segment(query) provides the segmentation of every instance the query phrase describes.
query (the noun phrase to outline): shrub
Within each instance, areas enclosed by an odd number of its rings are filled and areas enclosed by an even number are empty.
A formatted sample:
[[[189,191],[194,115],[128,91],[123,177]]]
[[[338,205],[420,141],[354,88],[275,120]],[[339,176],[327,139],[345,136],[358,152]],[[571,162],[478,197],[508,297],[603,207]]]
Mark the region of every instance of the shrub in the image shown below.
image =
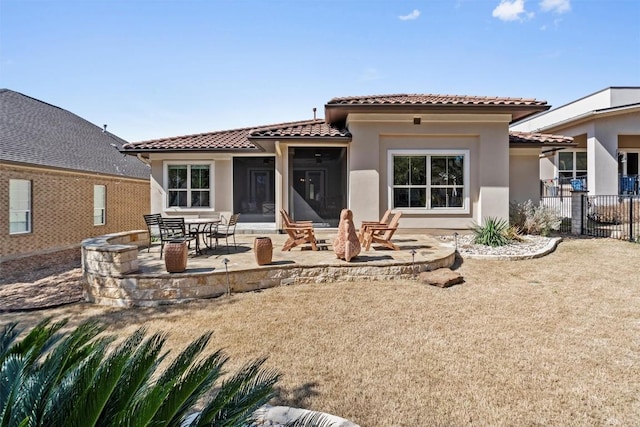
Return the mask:
[[[510,225],[507,229],[506,228],[505,235],[509,241],[512,241],[521,242],[525,240],[522,237],[522,231],[520,227],[514,225]]]
[[[560,228],[562,219],[555,209],[546,206],[534,205],[532,200],[520,203],[514,202],[510,204],[510,224],[517,227],[527,234],[539,234],[547,237],[551,232]]]
[[[476,225],[473,227],[474,239],[474,243],[495,247],[498,246],[503,246],[508,244],[509,240],[506,234],[509,225],[507,220],[489,217],[485,219],[485,220],[483,225]]]
[[[273,397],[278,374],[262,367],[265,358],[252,362],[222,381],[223,369],[228,359],[221,351],[203,354],[211,335],[206,333],[189,345],[161,373],[159,367],[168,354],[162,348],[167,338],[162,334],[155,334],[147,339],[145,329],[139,329],[122,343],[114,346],[115,337],[102,335],[105,328],[94,322],[84,323],[69,333],[61,332],[65,322],[51,323],[47,320],[37,325],[19,342],[16,322],[7,325],[0,332],[0,426],[117,426],[121,425],[142,426],[202,426],[206,425],[245,426],[252,419],[254,411]]]

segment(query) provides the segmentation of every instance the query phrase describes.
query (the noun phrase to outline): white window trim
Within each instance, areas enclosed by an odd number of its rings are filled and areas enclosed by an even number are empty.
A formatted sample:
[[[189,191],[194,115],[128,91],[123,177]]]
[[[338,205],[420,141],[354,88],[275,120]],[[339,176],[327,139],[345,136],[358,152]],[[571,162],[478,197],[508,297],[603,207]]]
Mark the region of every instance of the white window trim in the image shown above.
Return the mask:
[[[194,211],[203,212],[215,211],[214,171],[214,161],[181,160],[165,161],[163,163],[163,208],[165,212],[190,212]],[[169,207],[169,196],[168,198],[169,191],[168,184],[169,180],[168,173],[168,167],[173,165],[185,165],[189,166],[194,165],[209,165],[210,169],[209,178],[210,200],[211,206],[207,207],[200,206],[192,207]],[[188,199],[190,203],[190,198],[188,198]]]
[[[106,193],[107,189],[105,185],[94,185],[94,211],[93,220],[94,226],[102,226],[106,224]],[[102,198],[102,207],[96,207],[96,191],[98,187],[103,187]],[[101,209],[102,213],[101,217],[103,222],[96,223],[96,211]]]
[[[587,149],[574,149],[570,150],[565,149],[557,152],[555,158],[555,177],[560,179],[560,172],[568,172],[568,170],[560,170],[560,152],[567,153],[572,153],[573,157],[573,161],[572,178],[570,179],[576,178],[577,172],[576,166],[577,164],[576,153],[587,153]],[[584,170],[584,174],[588,176],[588,170]]]
[[[412,214],[421,215],[426,214],[430,215],[451,214],[466,214],[470,213],[469,187],[470,175],[470,150],[466,149],[398,149],[388,150],[387,169],[388,208],[404,214]],[[393,175],[394,171],[393,164],[393,157],[396,156],[464,156],[464,162],[463,171],[464,175],[463,194],[463,206],[459,208],[411,208],[407,207],[397,208],[393,207]],[[427,172],[428,182],[430,182],[431,167],[429,161],[427,164]],[[426,188],[430,188],[429,183]],[[430,198],[429,193],[426,197]]]
[[[28,234],[32,233],[32,223],[33,219],[32,206],[32,191],[33,184],[31,180],[19,179],[10,179],[9,182],[14,181],[20,181],[28,183],[28,209],[24,210],[11,210],[9,205],[9,235],[15,235]],[[10,218],[12,212],[24,212],[28,213],[27,230],[23,231],[11,231],[11,225]],[[9,193],[9,199],[11,196]],[[10,188],[11,183],[8,187]]]

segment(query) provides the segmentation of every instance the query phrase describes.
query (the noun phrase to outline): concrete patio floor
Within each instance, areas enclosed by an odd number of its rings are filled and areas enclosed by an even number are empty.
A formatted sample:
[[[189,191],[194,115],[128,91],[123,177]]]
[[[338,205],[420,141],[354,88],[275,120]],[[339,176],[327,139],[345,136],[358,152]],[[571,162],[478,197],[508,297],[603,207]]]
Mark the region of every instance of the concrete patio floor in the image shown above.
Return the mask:
[[[316,230],[319,250],[314,252],[310,247],[296,247],[289,251],[281,250],[287,238],[286,234],[235,234],[237,247],[233,246],[232,238],[228,249],[224,240],[220,240],[218,248],[208,249],[201,244],[203,250],[201,255],[195,254],[192,242],[185,273],[219,272],[225,270],[224,259],[228,260],[227,267],[230,272],[244,270],[267,269],[282,267],[357,266],[382,267],[396,265],[410,265],[414,262],[417,271],[429,269],[428,265],[434,263],[440,267],[443,259],[448,259],[455,255],[455,249],[439,240],[435,235],[425,234],[423,230],[397,232],[392,240],[401,250],[378,249],[374,246],[368,251],[361,250],[360,254],[349,262],[337,258],[333,250],[333,243],[336,234],[335,230],[326,231]],[[138,255],[139,265],[138,274],[166,274],[164,259],[160,259],[160,244],[154,244],[148,253],[147,248],[141,248]],[[260,266],[256,262],[253,246],[256,237],[270,237],[273,244],[272,264]]]

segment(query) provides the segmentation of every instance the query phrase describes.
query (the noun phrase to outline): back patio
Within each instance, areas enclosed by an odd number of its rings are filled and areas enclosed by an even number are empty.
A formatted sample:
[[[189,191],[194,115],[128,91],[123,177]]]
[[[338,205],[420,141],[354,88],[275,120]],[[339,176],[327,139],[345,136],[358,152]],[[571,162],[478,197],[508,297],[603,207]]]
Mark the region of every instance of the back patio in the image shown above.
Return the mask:
[[[434,235],[414,230],[403,230],[394,236],[394,242],[400,250],[373,249],[362,252],[349,262],[337,258],[332,249],[336,231],[317,232],[318,252],[297,247],[288,252],[281,250],[287,236],[280,234],[268,234],[273,243],[272,264],[260,266],[256,262],[253,244],[257,234],[236,234],[237,248],[231,245],[228,250],[225,246],[204,250],[200,256],[190,250],[186,270],[181,273],[166,273],[165,260],[160,258],[160,245],[154,245],[147,251],[148,235],[146,231],[136,230],[83,241],[83,268],[85,279],[85,297],[90,301],[105,305],[120,306],[153,306],[219,296],[229,292],[244,292],[288,284],[362,280],[368,281],[415,277],[420,272],[454,265],[455,259],[455,247],[450,244],[445,244]]]

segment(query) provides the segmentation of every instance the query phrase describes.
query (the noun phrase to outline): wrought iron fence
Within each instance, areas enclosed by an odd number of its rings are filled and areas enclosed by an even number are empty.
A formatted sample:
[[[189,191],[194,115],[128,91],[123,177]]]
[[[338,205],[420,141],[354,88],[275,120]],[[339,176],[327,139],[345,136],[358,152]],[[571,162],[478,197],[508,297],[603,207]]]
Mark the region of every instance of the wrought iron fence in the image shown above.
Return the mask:
[[[584,195],[582,201],[583,229],[581,234],[598,237],[610,237],[632,241],[640,243],[640,196],[634,195],[610,195],[590,196]]]
[[[562,219],[559,231],[561,233],[571,233],[572,203],[570,194],[567,191],[567,194],[563,196],[543,196],[540,201],[540,205],[554,210]]]
[[[558,178],[540,180],[540,193],[541,197],[571,197],[571,190],[578,190],[587,191],[587,175],[582,175],[575,178],[562,177]]]

